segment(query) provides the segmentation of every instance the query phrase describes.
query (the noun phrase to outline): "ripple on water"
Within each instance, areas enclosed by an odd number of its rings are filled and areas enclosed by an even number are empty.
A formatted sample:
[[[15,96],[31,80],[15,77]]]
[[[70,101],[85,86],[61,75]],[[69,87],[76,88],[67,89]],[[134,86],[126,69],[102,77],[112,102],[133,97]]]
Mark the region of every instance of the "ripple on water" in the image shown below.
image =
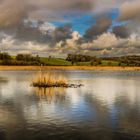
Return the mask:
[[[7,80],[3,80],[0,78],[0,139],[11,139],[18,140],[19,138],[24,139],[57,139],[107,139],[114,140],[123,139],[125,140],[140,139],[140,93],[139,95],[140,87],[140,73],[133,71],[124,72],[120,71],[65,71],[64,74],[66,74],[70,82],[84,84],[84,87],[76,89],[69,89],[53,88],[42,90],[30,87],[30,80],[35,73],[34,71],[27,71],[29,72],[21,71],[0,71],[0,77],[1,77]]]

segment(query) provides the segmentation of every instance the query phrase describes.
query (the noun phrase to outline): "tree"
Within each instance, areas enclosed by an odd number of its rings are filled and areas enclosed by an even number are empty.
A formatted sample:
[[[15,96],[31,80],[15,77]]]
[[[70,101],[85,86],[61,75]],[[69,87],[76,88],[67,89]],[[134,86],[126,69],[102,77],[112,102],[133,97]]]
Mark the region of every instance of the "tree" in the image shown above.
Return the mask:
[[[91,60],[90,65],[93,66],[93,61],[92,62]]]
[[[72,65],[74,65],[74,61],[71,61]]]
[[[0,53],[0,60],[11,60],[12,59],[10,55],[7,53]]]
[[[51,58],[53,57],[49,56],[49,60],[51,60]]]

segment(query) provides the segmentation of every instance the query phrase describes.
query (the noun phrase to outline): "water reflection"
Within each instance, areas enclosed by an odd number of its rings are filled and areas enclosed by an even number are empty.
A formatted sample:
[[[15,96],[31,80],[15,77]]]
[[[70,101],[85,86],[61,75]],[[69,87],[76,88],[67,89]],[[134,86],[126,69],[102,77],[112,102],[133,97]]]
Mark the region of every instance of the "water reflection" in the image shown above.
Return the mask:
[[[45,100],[49,103],[54,102],[59,102],[57,101],[62,102],[65,100],[65,95],[66,89],[64,88],[59,87],[57,88],[51,87],[53,88],[49,87],[51,88],[35,88],[35,93],[39,98],[41,100]]]
[[[65,73],[68,77],[70,82],[77,83],[81,82],[85,86],[80,88],[75,89],[71,88],[70,89],[60,88],[35,88],[30,86],[30,79],[35,72],[34,71],[28,72],[23,71],[13,72],[8,72],[0,72],[0,77],[4,77],[4,79],[7,79],[7,82],[1,82],[5,84],[0,84],[0,139],[12,139],[17,140],[20,138],[22,140],[29,139],[33,140],[40,139],[85,139],[116,140],[120,139],[127,140],[140,139],[140,96],[139,92],[140,88],[140,75],[137,71],[132,74],[128,72],[106,72],[86,71],[88,72],[78,71],[73,72],[69,71],[65,71]]]
[[[8,82],[8,79],[4,78],[5,77],[0,77],[0,85]]]

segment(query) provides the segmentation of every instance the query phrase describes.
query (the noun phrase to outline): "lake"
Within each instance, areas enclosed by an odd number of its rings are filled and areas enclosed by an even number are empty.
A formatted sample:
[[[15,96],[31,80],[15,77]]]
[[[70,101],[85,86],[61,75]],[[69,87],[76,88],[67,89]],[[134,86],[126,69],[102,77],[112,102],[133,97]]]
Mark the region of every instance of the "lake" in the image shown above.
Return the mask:
[[[140,138],[140,71],[79,71],[81,70],[73,71],[59,71],[53,71],[56,73],[64,73],[70,83],[79,84],[83,84],[84,86],[80,88],[53,88],[41,89],[35,88],[31,86],[32,80],[39,71],[0,71],[0,140],[56,140],[62,139],[71,140],[76,140],[80,139],[87,140],[139,140]]]

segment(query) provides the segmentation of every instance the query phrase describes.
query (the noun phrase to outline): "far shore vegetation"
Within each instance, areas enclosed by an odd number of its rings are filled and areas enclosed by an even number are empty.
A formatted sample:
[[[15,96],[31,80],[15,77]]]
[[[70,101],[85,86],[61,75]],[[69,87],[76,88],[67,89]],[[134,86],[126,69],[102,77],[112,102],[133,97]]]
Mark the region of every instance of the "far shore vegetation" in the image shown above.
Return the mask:
[[[99,57],[85,55],[77,54],[68,54],[66,59],[58,58],[54,58],[50,56],[46,57],[41,57],[38,55],[35,56],[30,54],[17,54],[17,56],[12,56],[7,53],[0,53],[0,65],[3,66],[3,65],[8,66],[110,66],[133,67],[140,67],[140,56],[130,56],[112,57],[103,57],[97,58]]]

